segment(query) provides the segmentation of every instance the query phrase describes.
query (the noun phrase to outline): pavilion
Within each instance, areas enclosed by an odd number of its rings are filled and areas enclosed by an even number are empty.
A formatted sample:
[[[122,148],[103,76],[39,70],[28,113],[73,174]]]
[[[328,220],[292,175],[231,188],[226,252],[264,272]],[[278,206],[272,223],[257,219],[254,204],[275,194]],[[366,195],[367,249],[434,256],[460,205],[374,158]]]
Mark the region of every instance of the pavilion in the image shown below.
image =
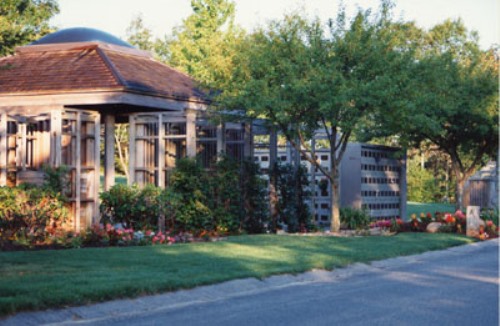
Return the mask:
[[[107,190],[114,184],[115,176],[114,146],[115,123],[129,123],[129,183],[145,184],[151,183],[163,188],[168,185],[169,173],[175,166],[176,160],[182,157],[198,157],[205,166],[209,166],[219,154],[224,153],[239,158],[251,155],[251,128],[249,124],[215,122],[216,118],[207,114],[209,99],[190,77],[154,59],[150,53],[142,51],[111,35],[97,30],[85,28],[71,28],[50,34],[29,45],[17,48],[14,55],[0,58],[0,186],[13,186],[24,182],[39,183],[43,180],[42,166],[47,165],[53,167],[68,166],[70,174],[70,195],[72,225],[75,230],[81,230],[99,221],[99,192],[101,188]],[[101,159],[103,155],[104,183],[100,184]],[[101,154],[101,141],[104,149]]]

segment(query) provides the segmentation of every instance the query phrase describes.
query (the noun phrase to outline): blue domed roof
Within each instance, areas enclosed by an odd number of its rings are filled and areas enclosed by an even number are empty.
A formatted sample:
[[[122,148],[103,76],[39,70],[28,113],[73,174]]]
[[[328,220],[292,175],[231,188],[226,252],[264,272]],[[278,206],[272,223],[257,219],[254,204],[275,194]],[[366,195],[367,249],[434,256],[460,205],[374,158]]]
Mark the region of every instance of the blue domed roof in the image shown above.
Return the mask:
[[[95,41],[117,45],[125,47],[134,48],[133,46],[126,42],[110,34],[96,29],[80,27],[75,28],[71,28],[60,30],[45,36],[36,41],[32,42],[31,45],[41,45],[59,43],[84,42],[97,42]]]

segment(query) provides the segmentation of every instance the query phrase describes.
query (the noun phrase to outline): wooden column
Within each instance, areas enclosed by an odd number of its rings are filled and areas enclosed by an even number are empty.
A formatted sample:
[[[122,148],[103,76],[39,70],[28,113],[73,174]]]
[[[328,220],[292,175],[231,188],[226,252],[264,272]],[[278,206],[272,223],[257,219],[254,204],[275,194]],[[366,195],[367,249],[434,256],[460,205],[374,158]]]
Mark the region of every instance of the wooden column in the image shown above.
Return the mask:
[[[158,116],[158,144],[157,167],[157,176],[156,185],[161,188],[165,188],[165,178],[164,174],[165,164],[165,126],[163,122],[163,115],[160,113]]]
[[[104,116],[105,130],[104,134],[105,140],[104,173],[104,190],[107,191],[115,184],[115,157],[114,153],[115,137],[115,115],[108,114]]]
[[[251,158],[253,161],[253,140],[252,125],[252,121],[245,123],[244,128],[244,157],[247,158]]]
[[[136,131],[135,122],[135,118],[132,114],[129,117],[129,175],[128,184],[130,185],[134,184],[135,180],[135,166],[136,162],[135,145],[135,135]]]
[[[59,167],[61,164],[61,159],[62,147],[61,143],[62,125],[62,116],[61,107],[51,111],[51,123],[50,127],[51,131],[51,141],[52,145],[50,150],[51,164],[52,167]]]
[[[196,156],[196,111],[191,109],[186,109],[186,151],[187,157],[191,158],[195,158]]]
[[[89,226],[93,223],[98,223],[100,219],[99,207],[100,173],[100,130],[101,132],[100,123],[100,114],[96,114],[94,118],[94,127],[95,125],[94,134],[94,189],[93,187],[94,193],[94,213],[92,217],[93,221],[88,221],[87,226]]]
[[[26,171],[27,150],[27,124],[25,123],[26,124],[22,124],[22,128],[21,141],[22,150],[21,152],[22,154],[21,161],[22,159],[21,164],[22,171]]]
[[[6,112],[2,112],[0,115],[0,186],[6,186],[7,182],[7,146],[8,142],[7,133],[7,121],[8,117]]]
[[[75,175],[75,202],[74,225],[75,231],[79,232],[81,227],[81,164],[82,166],[81,157],[81,113],[77,111],[76,116],[76,126],[75,130],[76,154],[75,161],[74,163],[76,168]]]

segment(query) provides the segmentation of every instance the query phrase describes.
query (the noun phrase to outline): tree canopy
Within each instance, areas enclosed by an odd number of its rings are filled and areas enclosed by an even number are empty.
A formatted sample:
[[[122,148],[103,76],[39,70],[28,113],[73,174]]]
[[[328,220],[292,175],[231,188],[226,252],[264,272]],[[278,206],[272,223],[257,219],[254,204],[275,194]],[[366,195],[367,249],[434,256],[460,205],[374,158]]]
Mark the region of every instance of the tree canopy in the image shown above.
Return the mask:
[[[324,26],[317,20],[310,21],[297,14],[287,16],[281,21],[276,21],[248,36],[240,51],[231,79],[218,99],[223,108],[244,108],[247,116],[266,118],[282,132],[296,149],[322,172],[332,183],[332,230],[337,231],[339,226],[338,213],[339,203],[338,180],[338,168],[350,138],[362,118],[381,108],[396,107],[400,98],[398,84],[407,53],[401,50],[399,34],[393,32],[395,28],[389,14],[389,3],[383,2],[380,11],[374,14],[370,11],[360,11],[348,22],[342,10],[335,22],[330,21],[328,34],[324,32]],[[326,134],[331,148],[331,166],[325,169],[313,158],[307,142],[318,128]]]
[[[236,52],[235,46],[243,35],[243,31],[234,24],[235,8],[234,2],[227,0],[191,0],[191,6],[194,12],[182,22],[183,24],[175,28],[171,36],[166,39],[161,53],[168,64],[183,71],[204,85],[212,84],[215,80],[222,81],[227,81],[232,70],[232,60]]]
[[[0,4],[0,56],[4,56],[13,53],[15,46],[24,45],[37,39],[48,33],[52,32],[53,28],[49,24],[49,20],[60,11],[56,0],[3,0]]]
[[[457,184],[456,192],[457,208],[462,206],[462,190],[465,182],[488,157],[495,157],[498,150],[498,61],[494,50],[482,51],[479,47],[476,34],[468,32],[462,21],[448,20],[423,33],[414,61],[411,67],[411,78],[406,90],[410,103],[391,113],[379,116],[381,124],[386,123],[386,132],[400,134],[401,140],[412,146],[417,146],[423,141],[430,141],[450,157]]]

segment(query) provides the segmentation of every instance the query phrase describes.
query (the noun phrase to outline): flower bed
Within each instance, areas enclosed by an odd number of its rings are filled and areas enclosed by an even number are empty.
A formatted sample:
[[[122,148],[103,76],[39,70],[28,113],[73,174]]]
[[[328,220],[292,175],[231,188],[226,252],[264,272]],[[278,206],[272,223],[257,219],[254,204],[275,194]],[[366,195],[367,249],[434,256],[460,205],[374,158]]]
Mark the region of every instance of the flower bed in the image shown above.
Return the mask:
[[[387,230],[393,232],[435,232],[429,227],[431,223],[436,223],[437,232],[444,233],[449,233],[466,234],[467,219],[465,215],[462,211],[458,210],[454,213],[444,212],[435,212],[433,216],[430,212],[422,213],[418,216],[412,213],[410,220],[405,222],[399,218],[373,221],[370,225],[370,228],[379,228],[383,230]],[[498,214],[490,210],[484,210],[481,215],[484,225],[480,225],[478,239],[483,240],[498,237]]]

